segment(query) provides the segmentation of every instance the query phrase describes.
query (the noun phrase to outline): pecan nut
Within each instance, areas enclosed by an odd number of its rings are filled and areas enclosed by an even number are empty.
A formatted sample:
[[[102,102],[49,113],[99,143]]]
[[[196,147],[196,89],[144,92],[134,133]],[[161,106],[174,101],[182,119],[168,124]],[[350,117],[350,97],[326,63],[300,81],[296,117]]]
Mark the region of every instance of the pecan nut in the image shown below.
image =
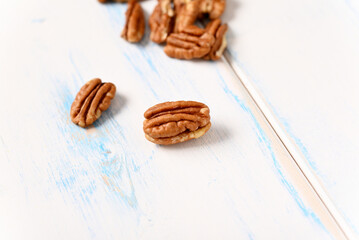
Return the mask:
[[[174,0],[176,15],[174,30],[175,34],[180,32],[185,28],[194,24],[200,12],[200,5],[201,1],[199,0]]]
[[[167,37],[171,32],[173,27],[174,17],[174,11],[171,6],[171,0],[159,0],[158,3],[150,17],[149,22],[150,27],[151,31],[150,38],[153,42],[160,43],[162,43],[166,41]]]
[[[200,7],[200,15],[199,17],[201,18],[206,15],[207,17],[207,14],[209,18],[213,20],[219,18],[223,13],[225,9],[226,5],[226,0],[201,0]]]
[[[128,4],[128,8],[126,12],[126,23],[121,35],[123,38],[130,42],[137,42],[141,40],[144,34],[145,30],[145,23],[144,14],[141,5],[135,0],[130,0]]]
[[[82,127],[86,127],[90,125],[100,117],[103,111],[107,110],[110,106],[111,102],[115,95],[116,89],[115,85],[111,83],[102,83],[101,79],[96,78],[88,82],[81,88],[76,97],[71,107],[70,114],[72,122]]]
[[[227,43],[225,35],[228,29],[228,25],[226,24],[221,24],[221,19],[217,19],[212,21],[206,26],[206,32],[215,37],[215,41],[211,48],[209,52],[205,57],[204,55],[204,59],[209,60],[218,60],[222,55],[227,46]]]
[[[165,52],[169,57],[181,59],[188,59],[201,58],[209,53],[213,44],[215,40],[213,35],[210,34],[203,29],[199,28],[195,26],[188,26],[183,29],[181,33],[173,33],[169,36],[167,40],[167,44],[164,49]]]
[[[203,136],[210,128],[211,124],[210,121],[209,108],[205,104],[192,101],[178,101],[174,102],[167,102],[155,105],[147,110],[144,114],[145,119],[143,125],[143,130],[144,130],[146,139],[156,144],[167,145],[179,143]]]

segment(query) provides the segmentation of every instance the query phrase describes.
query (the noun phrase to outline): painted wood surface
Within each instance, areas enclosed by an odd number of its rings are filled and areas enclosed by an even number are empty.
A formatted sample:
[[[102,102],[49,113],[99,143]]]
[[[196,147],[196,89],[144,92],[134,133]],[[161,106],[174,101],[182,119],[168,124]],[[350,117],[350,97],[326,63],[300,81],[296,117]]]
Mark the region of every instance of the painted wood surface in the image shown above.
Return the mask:
[[[359,113],[358,109],[359,97],[357,92],[359,88],[359,0],[313,0],[293,1],[277,0],[273,1],[255,0],[242,0],[240,1],[229,1],[229,9],[233,12],[223,17],[231,26],[228,36],[229,51],[227,57],[242,78],[246,79],[255,94],[261,95],[259,101],[265,102],[265,106],[274,117],[289,138],[290,143],[301,156],[317,177],[321,185],[338,211],[357,237],[359,237],[359,192],[356,187],[359,183],[358,169],[359,143]]]
[[[22,1],[0,1],[0,104],[2,111],[0,121],[0,239],[333,239],[344,239],[341,231],[309,184],[226,62],[179,61],[167,58],[159,46],[148,41],[148,32],[145,40],[135,46],[126,42],[118,37],[124,24],[125,4],[100,5],[95,1],[46,1],[42,0]],[[157,146],[145,140],[142,130],[143,112],[149,107],[159,102],[182,99],[202,101],[210,106],[213,128],[201,139],[174,146]],[[73,125],[69,118],[70,106],[78,90],[85,82],[95,77],[115,83],[118,91],[112,105],[92,127],[86,130]],[[156,2],[148,1],[143,3],[147,17]]]

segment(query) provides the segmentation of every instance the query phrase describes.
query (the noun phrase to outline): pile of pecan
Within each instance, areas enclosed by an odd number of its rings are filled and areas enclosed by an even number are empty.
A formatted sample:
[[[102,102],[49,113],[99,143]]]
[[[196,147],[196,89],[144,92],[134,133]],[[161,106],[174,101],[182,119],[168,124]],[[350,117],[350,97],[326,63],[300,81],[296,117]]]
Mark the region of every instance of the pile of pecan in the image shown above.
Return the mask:
[[[150,37],[152,41],[160,44],[165,43],[164,51],[169,57],[181,59],[195,59],[218,60],[222,55],[227,43],[225,36],[228,28],[227,24],[222,24],[220,18],[225,8],[226,0],[158,0],[158,3],[150,17],[149,22],[151,32]],[[144,114],[143,129],[146,139],[156,144],[167,145],[179,143],[198,138],[204,135],[211,128],[210,111],[207,105],[193,101],[177,101],[160,103],[148,109]],[[113,83],[103,83],[98,77],[87,82],[79,91],[71,107],[70,114],[72,122],[84,128],[92,124],[110,107],[111,101],[115,96],[116,88]],[[141,5],[135,0],[129,0],[126,15],[126,22],[121,35],[124,39],[130,42],[138,42],[143,38],[145,30],[145,18]],[[205,28],[198,27],[195,22],[206,18],[210,19]],[[124,2],[128,0],[97,0],[102,3],[111,2]]]
[[[220,58],[227,45],[225,35],[228,28],[227,24],[222,24],[220,18],[224,11],[226,4],[226,0],[159,0],[149,20],[150,32],[150,39],[154,42],[161,44],[166,43],[164,51],[169,57],[180,59],[196,59],[200,58],[208,60],[216,60]],[[139,42],[143,37],[145,29],[145,20],[143,11],[137,0],[128,0],[128,9],[126,13],[126,23],[121,36],[129,42]],[[207,24],[205,28],[201,28],[196,25],[199,20],[203,25],[207,18],[211,21]],[[102,3],[111,2],[123,2],[127,0],[97,0]]]
[[[227,24],[222,24],[220,18],[224,11],[226,4],[226,0],[158,0],[158,3],[153,12],[149,21],[151,32],[150,38],[153,42],[160,43],[166,43],[164,50],[169,57],[181,59],[188,59],[201,58],[211,60],[216,60],[221,57],[227,43],[225,37],[226,32],[228,28]],[[197,20],[203,20],[207,18],[211,20],[204,29],[195,25]]]

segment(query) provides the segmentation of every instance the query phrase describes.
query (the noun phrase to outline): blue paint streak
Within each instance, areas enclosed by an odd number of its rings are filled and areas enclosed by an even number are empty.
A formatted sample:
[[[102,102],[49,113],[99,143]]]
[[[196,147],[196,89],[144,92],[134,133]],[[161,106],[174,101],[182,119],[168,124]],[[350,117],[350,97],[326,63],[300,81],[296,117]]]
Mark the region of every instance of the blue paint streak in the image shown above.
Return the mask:
[[[280,115],[273,106],[270,101],[266,99],[266,101],[269,105],[274,113],[277,117],[284,127],[287,133],[294,141],[304,156],[308,163],[311,167],[318,175],[322,175],[319,171],[319,170],[316,163],[313,161],[309,153],[309,152],[301,140],[293,134],[292,130],[288,122],[285,118],[281,117]]]
[[[250,117],[255,126],[254,130],[255,130],[257,136],[260,142],[265,145],[265,146],[270,153],[274,166],[278,173],[280,178],[280,180],[287,190],[291,195],[305,216],[309,217],[327,232],[327,230],[324,226],[320,220],[316,215],[310,208],[306,207],[298,193],[295,189],[292,184],[287,181],[284,175],[281,167],[279,163],[276,158],[275,154],[272,148],[270,141],[263,130],[256,118],[250,109],[245,105],[244,101],[240,100],[238,96],[236,95],[229,89],[221,75],[216,71],[222,83],[222,87],[225,93],[231,97]]]
[[[352,11],[355,16],[359,19],[359,12],[352,4],[352,0],[344,0],[349,9]]]
[[[125,13],[126,9],[125,5],[113,4],[115,5],[108,5],[105,10],[106,11],[107,11],[110,17],[110,21],[109,22],[112,26],[112,27],[118,31],[120,28],[121,30],[125,23]]]
[[[144,58],[148,65],[151,70],[156,73],[159,78],[160,76],[158,70],[147,53],[144,49],[143,45],[138,45],[135,49],[131,46],[124,48],[119,43],[119,47],[122,53],[126,58],[133,68],[140,76],[141,81],[148,87],[153,95],[158,101],[159,97],[154,89],[151,84],[151,80],[147,76],[149,71],[145,70],[144,65],[138,66],[138,63],[143,63],[143,58],[140,62],[136,59],[140,56]],[[123,27],[125,23],[123,17],[125,13],[126,9],[124,6],[110,6],[106,9],[109,15],[110,21],[114,30],[117,31]]]
[[[316,163],[311,157],[308,150],[300,138],[297,137],[293,132],[288,122],[285,118],[281,116],[268,99],[263,94],[263,96],[265,100],[271,108],[271,109],[275,115],[279,120],[284,127],[286,131],[290,138],[292,138],[295,143],[304,156],[310,166],[318,175],[322,176],[322,174],[320,173]],[[252,75],[251,75],[249,71],[241,61],[237,58],[237,54],[235,53],[230,52],[230,54],[235,60],[239,67],[244,71],[246,75],[250,77],[250,79],[258,85],[260,85],[260,81],[259,81]]]
[[[77,75],[77,77],[73,79],[83,79],[81,74],[77,66],[78,65],[76,65],[71,52],[68,53],[70,62],[73,67],[75,72]]]
[[[156,67],[154,65],[151,59],[145,51],[144,52],[142,48],[140,49],[139,49],[141,53],[141,54],[144,58],[148,64],[149,67],[159,76],[160,76],[159,72],[158,72]]]
[[[152,93],[155,97],[156,99],[160,99],[159,98],[156,92],[153,88],[146,76],[146,75],[136,63],[130,58],[128,54],[124,52],[124,55],[131,64],[131,65],[134,69],[140,76],[140,80],[141,79],[143,83],[145,83],[148,88]]]
[[[117,122],[113,120],[113,115],[110,109],[103,113],[102,117],[93,124],[96,130],[94,135],[90,136],[86,134],[87,129],[83,129],[70,122],[67,124],[60,123],[66,123],[66,119],[59,121],[58,127],[63,134],[66,141],[68,150],[72,154],[67,159],[85,159],[89,156],[99,160],[95,162],[68,162],[66,158],[55,161],[57,167],[53,169],[54,163],[50,162],[49,166],[52,171],[53,178],[60,192],[69,192],[74,201],[79,203],[79,209],[85,209],[80,203],[90,205],[96,200],[93,196],[97,189],[99,179],[105,177],[110,183],[107,187],[104,182],[102,186],[106,186],[111,197],[126,205],[126,209],[138,209],[138,204],[131,176],[132,169],[139,169],[136,165],[131,157],[126,151],[128,146],[124,145],[119,151],[120,155],[111,153],[107,146],[111,144],[111,140],[107,136],[106,130],[114,133],[118,138],[122,138],[121,143],[127,143],[122,128]],[[59,100],[59,106],[55,109],[63,109],[62,116],[68,116],[72,102],[74,98],[70,93],[67,87],[57,85],[55,94]],[[88,213],[83,212],[84,219]],[[55,83],[61,82],[56,79]],[[104,127],[105,120],[107,128]]]
[[[47,20],[44,18],[38,18],[37,19],[33,19],[32,18],[31,23],[43,23]]]
[[[255,239],[253,232],[251,230],[246,223],[245,219],[244,221],[243,219],[237,210],[236,210],[233,212],[235,216],[236,216],[240,223],[241,227],[241,228],[245,230],[249,239],[251,240]],[[230,197],[228,197],[227,200],[228,204],[232,206],[231,209],[236,209],[235,205],[232,198]]]

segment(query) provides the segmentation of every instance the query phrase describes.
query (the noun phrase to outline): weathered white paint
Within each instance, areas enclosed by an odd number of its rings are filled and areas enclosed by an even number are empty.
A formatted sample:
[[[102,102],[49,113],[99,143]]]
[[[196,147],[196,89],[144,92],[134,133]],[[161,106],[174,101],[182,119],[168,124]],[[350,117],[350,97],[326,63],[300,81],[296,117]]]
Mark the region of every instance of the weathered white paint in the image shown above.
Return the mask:
[[[0,9],[0,104],[2,111],[0,122],[0,239],[317,239],[344,238],[340,230],[297,167],[226,62],[179,61],[167,58],[159,46],[146,40],[134,46],[118,38],[124,23],[125,5],[118,4],[102,6],[95,1],[31,1],[2,1]],[[212,129],[200,139],[173,146],[157,146],[145,140],[142,130],[143,111],[161,101],[187,99],[202,101],[210,106],[213,125]],[[72,124],[69,118],[70,105],[79,88],[88,80],[95,77],[115,83],[118,91],[111,107],[91,128],[85,130]],[[143,2],[148,16],[155,2]]]
[[[280,133],[293,154],[305,171],[350,238],[353,233],[358,237],[359,221],[359,193],[356,187],[359,183],[358,171],[359,139],[359,112],[357,108],[359,101],[358,88],[359,66],[359,0],[318,0],[290,1],[278,0],[272,1],[256,0],[244,1],[230,1],[228,9],[232,9],[232,13],[225,16],[225,20],[229,21],[231,30],[228,36],[229,51],[227,56],[241,78],[248,82],[247,86],[261,105],[268,118]]]

